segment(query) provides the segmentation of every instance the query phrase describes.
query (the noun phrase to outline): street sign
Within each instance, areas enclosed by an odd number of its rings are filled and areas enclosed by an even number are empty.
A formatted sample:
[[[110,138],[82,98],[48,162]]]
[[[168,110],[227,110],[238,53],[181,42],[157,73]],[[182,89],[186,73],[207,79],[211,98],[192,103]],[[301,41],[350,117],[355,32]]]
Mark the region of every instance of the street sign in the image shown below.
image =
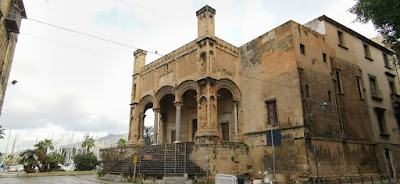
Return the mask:
[[[143,156],[143,160],[152,160],[153,159],[153,155],[151,154],[146,154],[144,155]]]
[[[134,155],[133,159],[133,163],[136,164],[137,162],[137,155]]]
[[[267,131],[267,146],[279,146],[283,145],[281,143],[282,136],[281,135],[281,130],[279,129],[274,129],[276,130],[271,130]],[[272,141],[273,139],[273,143],[272,145]],[[272,131],[272,135],[271,133]]]

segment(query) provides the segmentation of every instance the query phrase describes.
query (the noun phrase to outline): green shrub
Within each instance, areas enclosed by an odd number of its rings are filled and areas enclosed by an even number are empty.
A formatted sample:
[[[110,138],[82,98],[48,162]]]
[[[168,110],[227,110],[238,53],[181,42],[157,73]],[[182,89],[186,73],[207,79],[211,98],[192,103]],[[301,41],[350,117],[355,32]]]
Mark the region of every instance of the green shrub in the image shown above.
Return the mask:
[[[97,158],[96,156],[91,153],[87,153],[87,154],[78,155],[74,157],[74,161],[76,168],[76,170],[81,171],[93,170],[98,163]]]

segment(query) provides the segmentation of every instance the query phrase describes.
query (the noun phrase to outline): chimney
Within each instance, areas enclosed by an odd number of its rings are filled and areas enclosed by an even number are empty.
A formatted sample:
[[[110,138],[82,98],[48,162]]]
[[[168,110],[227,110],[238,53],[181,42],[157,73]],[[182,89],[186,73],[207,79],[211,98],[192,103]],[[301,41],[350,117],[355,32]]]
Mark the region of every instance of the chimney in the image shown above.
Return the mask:
[[[140,69],[145,66],[145,60],[147,53],[148,52],[143,50],[139,49],[134,52],[134,74],[139,73]]]
[[[200,39],[204,37],[214,37],[215,35],[215,21],[214,17],[215,17],[216,10],[207,5],[205,6],[196,12],[196,16],[198,17],[198,39]]]

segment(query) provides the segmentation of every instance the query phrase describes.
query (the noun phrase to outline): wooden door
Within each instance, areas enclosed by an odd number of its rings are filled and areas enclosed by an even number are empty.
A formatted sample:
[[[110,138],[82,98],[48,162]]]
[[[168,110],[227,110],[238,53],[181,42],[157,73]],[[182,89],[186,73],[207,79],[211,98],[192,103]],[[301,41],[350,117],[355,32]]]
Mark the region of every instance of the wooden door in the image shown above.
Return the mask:
[[[192,122],[192,138],[193,142],[195,138],[195,134],[197,131],[197,119],[193,119]]]
[[[223,123],[221,124],[222,134],[222,140],[225,141],[229,141],[229,123]]]
[[[172,130],[171,133],[171,143],[175,142],[176,138],[175,140],[176,136],[176,130]]]

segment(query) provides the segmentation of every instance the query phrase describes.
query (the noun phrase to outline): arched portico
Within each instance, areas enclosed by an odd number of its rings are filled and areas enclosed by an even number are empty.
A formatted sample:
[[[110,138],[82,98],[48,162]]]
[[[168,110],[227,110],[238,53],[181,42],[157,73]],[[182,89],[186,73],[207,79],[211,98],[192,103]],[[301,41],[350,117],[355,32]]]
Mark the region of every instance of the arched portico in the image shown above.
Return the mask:
[[[216,85],[216,89],[217,91],[222,88],[224,88],[228,90],[232,93],[233,100],[238,101],[242,100],[241,99],[241,93],[238,87],[232,80],[224,78],[219,80]]]
[[[142,97],[137,107],[137,118],[138,120],[136,125],[137,137],[139,141],[143,139],[144,113],[147,109],[152,108],[154,112],[154,129],[153,144],[166,143],[195,141],[195,137],[214,137],[226,141],[233,141],[238,133],[238,105],[241,99],[241,94],[239,89],[235,83],[228,79],[222,79],[218,80],[210,78],[206,78],[198,81],[192,80],[186,80],[180,83],[176,88],[170,85],[162,86],[155,92],[154,96],[148,95]]]
[[[142,97],[139,103],[138,108],[138,118],[137,129],[135,129],[139,132],[137,132],[139,143],[143,144],[144,142],[144,127],[145,117],[145,112],[149,109],[154,107],[154,97],[150,95],[145,95],[147,96]]]
[[[232,81],[228,79],[220,79],[217,84],[216,87],[218,99],[218,104],[222,104],[218,106],[218,124],[221,135],[221,139],[225,141],[232,141],[234,136],[236,140],[239,135],[239,127],[238,106],[241,99],[241,94],[239,89],[236,84]]]
[[[165,95],[170,94],[174,95],[175,97],[175,88],[173,86],[167,85],[169,86],[163,86],[157,90],[157,92],[155,94],[155,101],[158,103],[155,105],[158,105],[161,100]],[[157,106],[155,106],[155,108],[160,108]]]

